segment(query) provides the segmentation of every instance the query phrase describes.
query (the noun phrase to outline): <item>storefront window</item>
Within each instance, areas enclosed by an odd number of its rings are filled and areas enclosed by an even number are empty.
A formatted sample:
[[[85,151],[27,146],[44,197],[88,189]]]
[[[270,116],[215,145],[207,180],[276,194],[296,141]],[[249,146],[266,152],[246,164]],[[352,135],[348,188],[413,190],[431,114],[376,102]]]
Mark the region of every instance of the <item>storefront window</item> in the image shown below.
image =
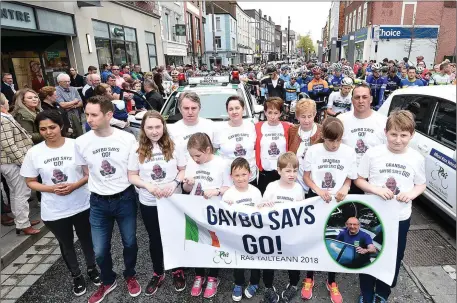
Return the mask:
[[[155,34],[150,32],[145,32],[145,38],[147,46],[149,59],[150,68],[151,70],[155,67],[157,66],[157,58],[156,45]]]
[[[119,65],[126,64],[139,64],[138,48],[137,43],[136,33],[135,29],[97,21],[93,21],[93,26],[98,59],[100,67],[100,69],[102,64],[106,63]]]

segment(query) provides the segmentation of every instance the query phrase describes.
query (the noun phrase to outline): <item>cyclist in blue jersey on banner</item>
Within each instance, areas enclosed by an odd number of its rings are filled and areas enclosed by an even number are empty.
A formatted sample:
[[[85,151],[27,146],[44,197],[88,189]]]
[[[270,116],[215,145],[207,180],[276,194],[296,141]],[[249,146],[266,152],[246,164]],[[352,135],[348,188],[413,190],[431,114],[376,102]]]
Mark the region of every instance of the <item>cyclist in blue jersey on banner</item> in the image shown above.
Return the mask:
[[[380,108],[384,101],[384,93],[387,86],[387,79],[380,74],[382,67],[381,63],[376,63],[371,66],[372,71],[372,75],[368,76],[366,80],[367,83],[370,87],[373,98],[372,104],[375,110]]]

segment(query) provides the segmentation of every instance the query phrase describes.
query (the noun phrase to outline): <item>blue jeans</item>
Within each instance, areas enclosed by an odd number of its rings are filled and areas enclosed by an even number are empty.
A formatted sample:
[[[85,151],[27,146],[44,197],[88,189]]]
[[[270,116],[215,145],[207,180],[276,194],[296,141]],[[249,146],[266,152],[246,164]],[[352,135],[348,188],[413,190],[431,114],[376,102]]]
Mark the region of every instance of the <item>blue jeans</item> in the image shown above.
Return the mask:
[[[118,225],[122,240],[123,246],[123,253],[125,269],[123,274],[125,278],[132,277],[136,275],[135,268],[138,249],[136,235],[136,224],[137,214],[136,193],[132,185],[128,188],[115,196],[102,196],[92,193],[90,199],[90,220],[92,236],[96,261],[101,271],[101,279],[104,285],[109,285],[115,282],[116,276],[113,270],[113,265],[111,253],[111,242],[114,223],[116,221]]]
[[[375,293],[383,298],[387,301],[391,293],[391,289],[396,286],[400,267],[402,259],[403,259],[406,246],[407,239],[407,235],[410,225],[411,217],[406,220],[400,221],[399,224],[398,238],[397,255],[394,279],[392,285],[389,285],[369,275],[365,274],[360,274],[359,279],[361,294],[364,298],[364,302],[372,302],[374,297]]]

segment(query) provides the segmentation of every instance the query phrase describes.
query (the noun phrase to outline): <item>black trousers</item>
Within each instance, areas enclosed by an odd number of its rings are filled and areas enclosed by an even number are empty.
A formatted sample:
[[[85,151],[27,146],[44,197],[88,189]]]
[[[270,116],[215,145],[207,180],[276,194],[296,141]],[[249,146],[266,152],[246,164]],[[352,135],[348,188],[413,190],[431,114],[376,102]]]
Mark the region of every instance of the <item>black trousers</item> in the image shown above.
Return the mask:
[[[263,195],[265,191],[268,184],[275,181],[280,179],[280,177],[277,171],[275,170],[271,171],[259,171],[258,185],[257,187],[260,191],[262,195]]]
[[[208,273],[208,277],[212,277],[217,278],[218,276],[219,269],[217,268],[210,268]],[[205,275],[206,269],[204,268],[195,268],[195,275],[198,276],[204,277]]]
[[[3,188],[7,196],[9,200],[10,198],[9,189],[7,185],[6,180],[2,174],[1,177],[1,181],[3,185]],[[1,202],[1,213],[2,215],[7,213],[6,208],[6,201],[3,201],[3,194],[2,196],[0,192]]]
[[[245,274],[244,276],[245,269],[234,269],[234,271],[235,285],[242,286],[245,284]],[[258,285],[260,281],[260,269],[250,269],[251,273],[250,277],[249,282],[252,285]]]
[[[163,248],[161,238],[157,208],[156,206],[147,206],[140,203],[140,210],[143,221],[144,224],[149,237],[149,250],[154,272],[159,275],[161,275],[164,273]]]
[[[44,221],[44,223],[55,236],[58,240],[62,256],[73,277],[78,277],[81,273],[78,262],[74,245],[74,239],[73,226],[75,230],[82,247],[87,267],[89,269],[95,268],[96,265],[91,234],[91,227],[89,221],[89,216],[90,212],[89,209],[69,217],[53,221]]]

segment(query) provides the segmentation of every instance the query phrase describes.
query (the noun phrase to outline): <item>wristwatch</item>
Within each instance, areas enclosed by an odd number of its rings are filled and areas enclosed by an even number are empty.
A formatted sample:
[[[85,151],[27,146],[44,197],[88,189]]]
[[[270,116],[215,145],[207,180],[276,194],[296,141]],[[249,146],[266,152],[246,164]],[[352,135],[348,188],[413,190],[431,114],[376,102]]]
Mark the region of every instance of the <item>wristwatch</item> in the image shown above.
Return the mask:
[[[216,196],[221,196],[221,192],[219,188],[216,188],[217,192],[218,190],[218,195]]]
[[[175,182],[176,182],[177,186],[178,186],[183,182],[177,179],[172,180]]]

